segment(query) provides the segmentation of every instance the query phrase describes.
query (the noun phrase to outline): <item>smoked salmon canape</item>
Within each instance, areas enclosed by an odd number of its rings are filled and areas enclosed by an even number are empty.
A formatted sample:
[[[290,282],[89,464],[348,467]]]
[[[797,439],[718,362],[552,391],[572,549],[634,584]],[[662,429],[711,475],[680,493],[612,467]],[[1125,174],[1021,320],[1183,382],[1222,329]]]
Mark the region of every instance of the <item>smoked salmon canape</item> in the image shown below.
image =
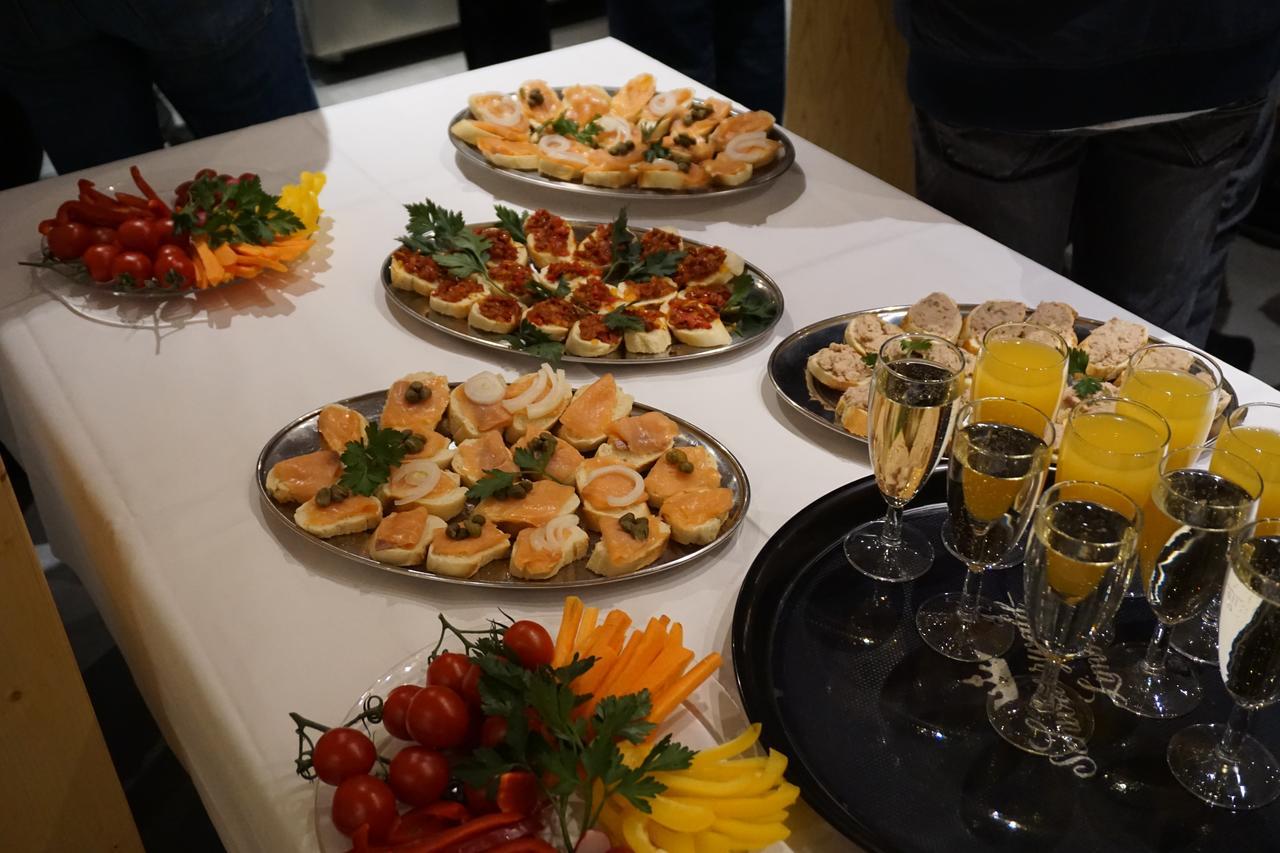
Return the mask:
[[[637,119],[656,93],[656,83],[652,74],[642,72],[629,80],[612,96],[609,113],[628,122],[633,122]]]
[[[751,178],[754,173],[754,168],[750,162],[729,158],[721,154],[711,159],[707,160],[702,163],[703,168],[714,184],[727,187],[739,186]]]
[[[476,147],[487,160],[497,167],[522,171],[534,171],[538,169],[541,152],[537,144],[527,141],[516,141],[494,137],[481,137],[475,142]]]
[[[450,388],[448,380],[445,376],[429,372],[415,372],[407,375],[395,381],[388,390],[384,407],[379,420],[382,427],[406,430],[424,437],[424,451],[429,446],[436,448],[436,453],[440,452],[438,439],[432,439],[449,403]]]
[[[568,300],[554,297],[536,302],[525,310],[523,319],[541,331],[554,341],[564,341],[573,325],[584,312]]]
[[[433,462],[443,469],[449,467],[456,452],[456,448],[450,438],[438,432],[429,432],[424,435],[414,431],[414,435],[422,439],[421,449],[416,449],[412,446],[408,448],[402,459],[402,463],[420,459]]]
[[[687,490],[716,488],[721,485],[722,479],[716,460],[707,448],[700,446],[679,446],[669,450],[653,464],[645,478],[645,488],[650,505],[659,510],[666,500],[676,494]]]
[[[612,460],[638,471],[644,471],[674,446],[674,441],[681,429],[669,416],[659,412],[647,412],[640,415],[626,417],[615,420],[605,428],[606,441],[598,453],[598,457],[607,456]]]
[[[437,533],[447,527],[444,520],[431,514],[423,506],[406,511],[392,513],[381,520],[368,541],[368,554],[373,559],[393,565],[402,566],[421,565],[425,560],[427,550]]]
[[[537,144],[539,153],[538,166],[539,173],[559,180],[568,181],[576,180],[590,164],[590,155],[593,149],[580,142],[558,134],[549,134],[541,137]]]
[[[349,442],[365,443],[368,420],[358,412],[341,404],[330,404],[322,409],[318,417],[317,427],[323,442],[328,449],[341,455]]]
[[[511,415],[512,421],[505,429],[506,441],[515,442],[531,430],[539,432],[551,429],[572,400],[572,389],[563,370],[552,370],[549,364],[544,363],[539,371],[521,376],[507,386],[502,405]]]
[[[601,520],[600,537],[588,559],[587,567],[590,571],[603,576],[613,577],[633,573],[655,562],[665,549],[672,533],[668,524],[658,517],[646,515],[640,516],[625,514],[621,518],[606,517]]]
[[[475,438],[465,440],[457,445],[457,451],[451,463],[452,470],[459,475],[463,485],[471,487],[485,476],[485,472],[491,470],[500,470],[519,474],[519,467],[515,464],[513,456],[503,440],[501,432],[493,430],[483,433]]]
[[[576,515],[557,516],[543,526],[523,528],[517,535],[510,555],[509,570],[512,576],[529,580],[546,580],[552,578],[564,567],[587,556],[590,545],[589,535],[579,526],[579,520]]]
[[[576,483],[581,499],[580,514],[587,529],[600,531],[603,518],[620,518],[627,514],[641,516],[650,515],[643,479],[637,471],[610,458],[607,453],[600,453],[584,462],[577,472]]]
[[[539,209],[531,214],[524,224],[528,252],[534,263],[543,268],[557,262],[568,262],[573,260],[576,243],[572,229],[564,219],[544,209]]]
[[[468,325],[480,331],[497,334],[508,334],[514,331],[519,324],[524,309],[517,300],[509,296],[498,294],[489,294],[472,303],[467,317]]]
[[[528,491],[520,490],[517,494],[504,497],[491,496],[479,501],[474,511],[508,532],[517,532],[527,527],[541,527],[557,517],[572,514],[579,508],[580,500],[573,485],[560,484],[548,479],[533,481]]]
[[[712,143],[716,146],[717,150],[724,150],[733,139],[746,134],[765,133],[773,129],[776,123],[774,116],[766,111],[756,110],[732,116],[728,116],[719,122],[709,135]]]
[[[299,506],[295,511],[294,520],[299,527],[320,538],[331,538],[343,535],[364,532],[377,526],[382,519],[383,509],[381,501],[377,498],[356,494],[339,484],[319,489],[313,497]]]
[[[468,106],[472,115],[478,120],[488,124],[508,128],[515,132],[523,133],[526,139],[529,128],[529,119],[525,114],[516,98],[510,95],[496,92],[484,92],[471,95],[468,100]]]
[[[622,342],[623,332],[609,326],[602,314],[586,314],[573,324],[565,341],[565,350],[571,354],[584,357],[601,357],[615,352]]]
[[[732,493],[728,488],[718,487],[705,489],[692,489],[679,492],[664,501],[660,513],[661,518],[670,526],[672,538],[679,543],[689,545],[705,545],[715,540],[733,507],[734,501]]]
[[[704,189],[710,185],[710,177],[699,164],[690,160],[677,161],[669,158],[658,158],[651,161],[636,163],[631,168],[637,175],[636,184],[642,188],[672,190],[691,190]]]
[[[612,105],[612,98],[602,86],[589,84],[576,84],[564,87],[561,93],[561,99],[564,109],[562,115],[580,126],[586,126],[592,121],[609,113]]]
[[[528,80],[521,84],[516,93],[517,99],[524,114],[531,124],[543,125],[553,120],[563,112],[563,105],[559,94],[543,80]]]
[[[483,371],[456,386],[451,393],[447,417],[449,432],[456,442],[479,437],[482,433],[495,430],[500,433],[512,423],[513,415],[503,404],[508,386],[503,378],[489,371]]]
[[[510,537],[492,522],[474,514],[468,518],[455,520],[437,531],[428,549],[426,564],[427,571],[456,578],[467,578],[472,576],[484,565],[507,556],[510,549]]]
[[[572,400],[561,416],[557,435],[579,451],[590,451],[605,441],[607,425],[618,419],[630,415],[634,398],[619,388],[613,375],[609,373],[575,392]]]
[[[644,152],[642,145],[633,139],[626,139],[607,148],[593,150],[588,155],[588,164],[581,173],[581,179],[584,184],[609,188],[619,188],[629,186],[636,182],[638,175],[631,167],[643,160]]]
[[[548,457],[544,469],[545,476],[561,483],[576,483],[576,475],[584,460],[583,455],[566,441],[557,438],[552,433],[531,426],[523,437],[512,445],[512,451],[524,448],[537,456],[544,455]]]
[[[486,287],[472,279],[453,281],[439,285],[429,296],[429,305],[431,310],[449,317],[464,318],[469,316],[472,306],[486,295]]]
[[[389,273],[392,286],[398,289],[428,296],[442,284],[458,281],[457,279],[445,272],[434,259],[429,256],[402,246],[393,252],[389,267]]]
[[[635,318],[639,325],[633,328],[627,328],[624,332],[624,344],[628,352],[644,354],[663,353],[671,346],[672,341],[664,305],[660,303],[636,304],[624,310],[624,316]]]
[[[426,460],[411,460],[393,468],[388,482],[379,493],[386,506],[394,512],[402,512],[420,508],[441,519],[450,520],[463,511],[467,498],[467,489],[461,485],[460,476],[452,470],[444,470],[436,463]]]
[[[310,499],[321,489],[337,482],[344,470],[338,452],[326,449],[285,459],[274,464],[268,472],[266,479],[266,488],[271,497],[281,503],[303,503]]]
[[[731,337],[720,316],[718,310],[704,303],[686,299],[676,299],[668,303],[668,322],[675,338],[683,343],[702,348],[727,345],[731,342]]]
[[[716,98],[709,98],[704,100],[694,100],[689,106],[687,111],[673,121],[670,130],[671,134],[687,133],[695,136],[708,137],[716,127],[730,115],[732,108],[730,102]]]
[[[477,146],[482,139],[492,139],[513,142],[528,142],[529,136],[527,122],[524,128],[512,127],[497,124],[478,119],[465,118],[458,121],[450,127],[450,133],[465,142]]]

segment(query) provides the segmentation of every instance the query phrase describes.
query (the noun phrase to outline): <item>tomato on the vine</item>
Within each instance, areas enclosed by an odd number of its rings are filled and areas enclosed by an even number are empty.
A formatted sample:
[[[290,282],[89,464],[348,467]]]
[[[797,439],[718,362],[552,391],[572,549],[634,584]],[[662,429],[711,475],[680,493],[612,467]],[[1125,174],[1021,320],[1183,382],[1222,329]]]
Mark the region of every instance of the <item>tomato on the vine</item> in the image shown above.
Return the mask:
[[[331,812],[334,826],[345,835],[351,836],[363,825],[368,824],[370,839],[380,841],[386,837],[397,814],[395,795],[386,783],[370,775],[358,775],[346,779],[338,787],[334,794]]]
[[[91,245],[96,244],[103,243],[119,245],[116,229],[106,226],[97,226],[90,228]]]
[[[401,685],[391,690],[383,702],[382,715],[383,726],[390,735],[402,740],[411,740],[406,723],[406,714],[413,697],[423,688],[417,685]]]
[[[420,746],[408,746],[403,749],[391,760],[388,771],[388,782],[398,800],[414,807],[427,805],[440,799],[449,783],[449,762],[440,752]]]
[[[470,724],[470,715],[466,704],[456,692],[449,688],[438,685],[428,685],[420,690],[413,698],[408,707],[406,715],[406,726],[409,734],[421,745],[435,749],[449,749],[457,747],[465,742]]]
[[[152,225],[152,219],[137,217],[123,221],[117,229],[117,238],[124,249],[143,253],[149,257],[154,256],[159,246],[159,239]]]
[[[163,285],[180,288],[189,288],[196,286],[196,273],[194,264],[190,256],[177,246],[173,245],[162,245],[159,250],[154,264],[154,276]]]
[[[346,727],[328,729],[316,742],[312,754],[312,765],[321,780],[332,785],[337,785],[350,777],[368,774],[377,759],[377,752],[373,741],[361,731]]]
[[[538,623],[526,619],[514,623],[504,631],[503,642],[507,649],[514,655],[525,669],[534,669],[542,665],[550,665],[554,654],[554,643],[548,631]]]
[[[123,251],[116,255],[111,264],[111,277],[118,279],[124,284],[128,285],[141,286],[144,282],[152,277],[153,270],[151,260],[147,255],[137,251]]]
[[[51,254],[60,260],[68,261],[80,258],[93,241],[88,226],[75,222],[55,224],[45,237]]]
[[[428,665],[426,680],[428,685],[438,685],[447,687],[462,695],[464,679],[471,669],[477,667],[464,655],[452,652],[444,652]]]
[[[483,672],[478,666],[474,666],[466,673],[461,687],[460,694],[464,700],[472,709],[480,710],[482,701],[479,690],[479,682]]]

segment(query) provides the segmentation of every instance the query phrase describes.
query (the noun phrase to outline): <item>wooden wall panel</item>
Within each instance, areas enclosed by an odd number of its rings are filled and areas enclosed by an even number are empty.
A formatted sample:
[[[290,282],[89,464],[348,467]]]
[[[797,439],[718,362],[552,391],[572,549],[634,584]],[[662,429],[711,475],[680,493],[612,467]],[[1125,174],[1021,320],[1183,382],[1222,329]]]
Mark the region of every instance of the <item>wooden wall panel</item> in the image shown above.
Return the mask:
[[[905,85],[907,48],[893,21],[892,0],[793,0],[792,8],[785,124],[801,135],[893,185],[909,192],[913,189],[913,165],[910,136],[910,108]]]

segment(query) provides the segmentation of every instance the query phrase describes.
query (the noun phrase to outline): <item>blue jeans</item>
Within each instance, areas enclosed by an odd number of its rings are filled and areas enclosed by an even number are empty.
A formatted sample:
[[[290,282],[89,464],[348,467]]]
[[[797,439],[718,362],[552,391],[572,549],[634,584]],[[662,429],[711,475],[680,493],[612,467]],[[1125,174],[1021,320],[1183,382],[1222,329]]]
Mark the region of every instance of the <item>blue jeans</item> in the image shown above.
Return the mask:
[[[1120,130],[1016,133],[946,125],[917,110],[915,134],[917,197],[1047,267],[1065,273],[1080,284],[1194,344],[1205,345],[1225,278],[1227,249],[1237,227],[1256,199],[1276,109],[1274,97],[1265,97],[1175,121]],[[1067,244],[1072,246],[1070,270],[1064,269]]]
[[[0,0],[0,85],[17,100],[56,169],[65,173],[162,147],[152,86],[157,86],[173,104],[196,136],[208,136],[318,107],[304,60],[291,0]]]

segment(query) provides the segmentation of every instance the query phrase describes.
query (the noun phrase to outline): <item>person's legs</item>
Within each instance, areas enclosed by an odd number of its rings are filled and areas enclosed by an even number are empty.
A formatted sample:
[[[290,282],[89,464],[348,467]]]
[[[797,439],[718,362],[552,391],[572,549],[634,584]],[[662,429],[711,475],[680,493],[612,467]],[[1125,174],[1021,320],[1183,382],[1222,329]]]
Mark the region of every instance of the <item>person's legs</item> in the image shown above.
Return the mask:
[[[1073,233],[1073,279],[1195,345],[1205,345],[1224,278],[1228,243],[1256,196],[1274,117],[1274,101],[1260,101],[1194,116],[1179,121],[1102,134],[1091,139],[1082,174],[1078,216]]]
[[[1062,269],[1085,142],[1070,134],[1012,133],[946,125],[916,109],[915,116],[916,194],[921,200],[1056,272]]]
[[[467,67],[473,69],[551,50],[550,23],[546,0],[524,0],[515,4],[504,0],[458,0],[458,9]]]
[[[786,18],[784,0],[716,0],[715,17],[715,88],[727,96],[750,109],[766,110],[782,121],[785,95],[786,53]]]
[[[698,81],[712,87],[717,87],[716,43],[714,37],[713,0],[653,0],[643,3],[607,0],[609,34]]]
[[[5,129],[0,135],[0,191],[38,180],[41,169],[43,149],[21,105],[4,89],[0,87],[0,126]]]

